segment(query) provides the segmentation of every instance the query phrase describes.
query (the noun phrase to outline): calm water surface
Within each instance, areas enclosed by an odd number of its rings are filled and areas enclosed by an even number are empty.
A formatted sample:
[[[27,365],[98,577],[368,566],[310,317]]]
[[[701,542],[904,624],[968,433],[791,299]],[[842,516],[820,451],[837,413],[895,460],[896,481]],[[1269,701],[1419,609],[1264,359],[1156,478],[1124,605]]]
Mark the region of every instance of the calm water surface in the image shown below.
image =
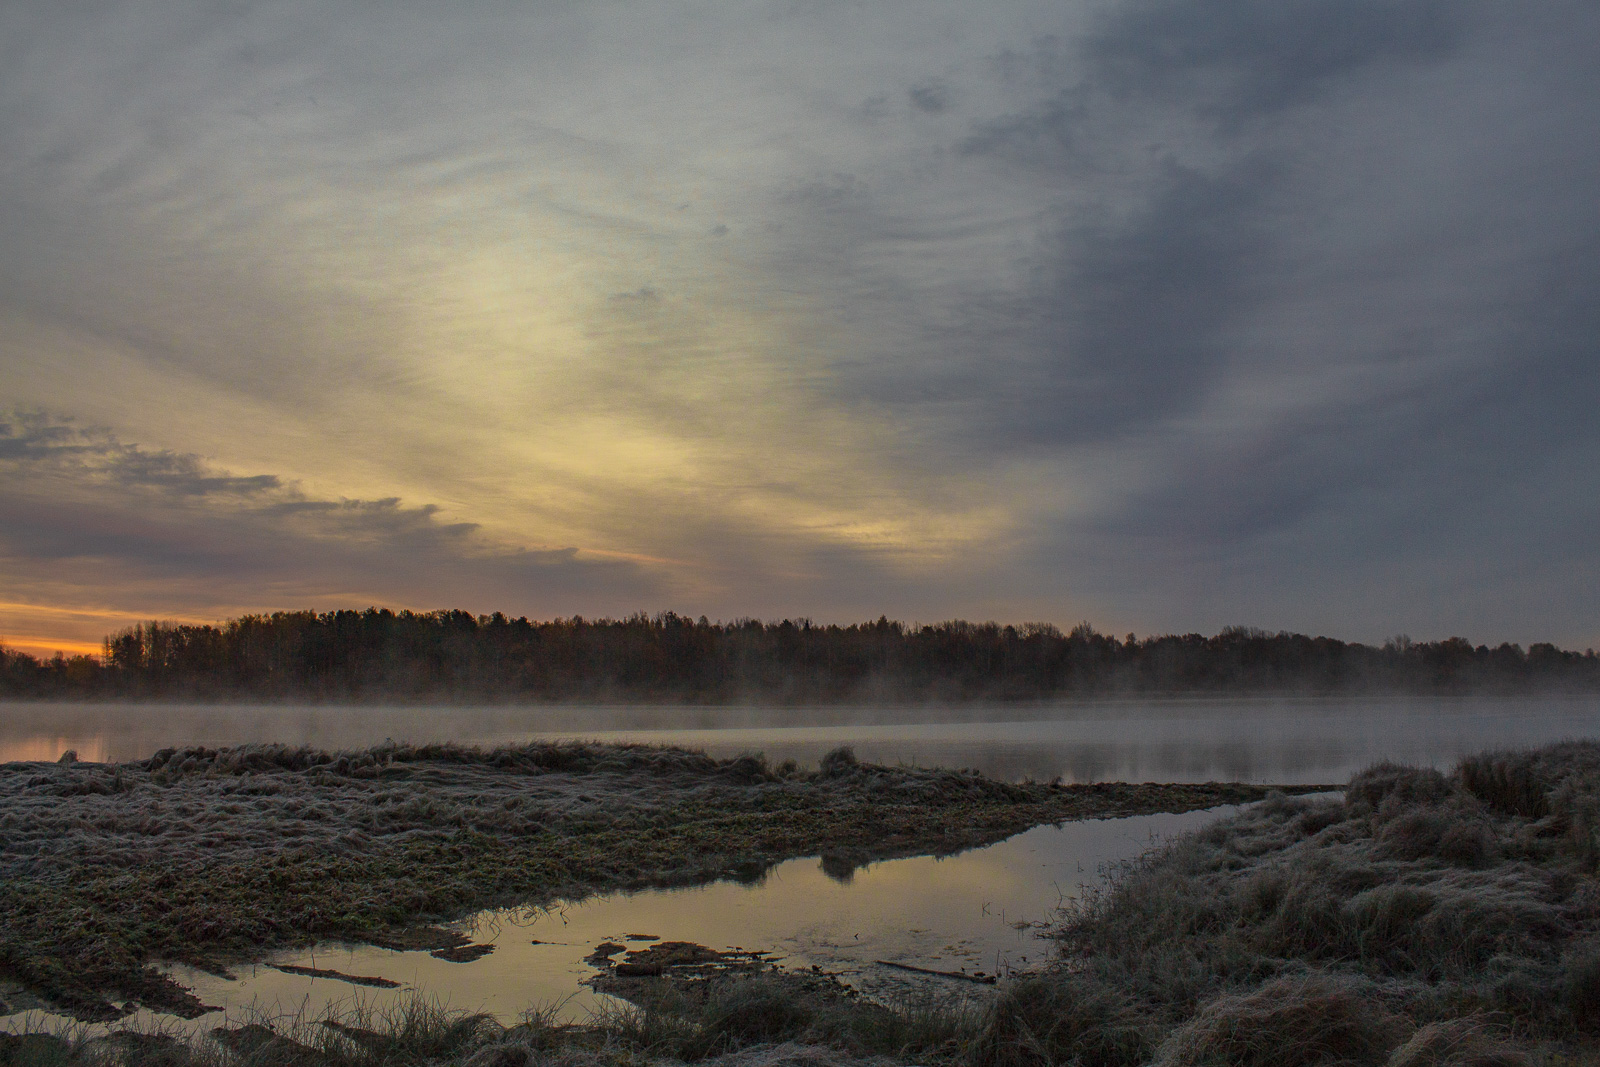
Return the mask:
[[[823,708],[499,707],[0,704],[0,760],[54,760],[68,748],[93,761],[140,759],[166,746],[281,742],[330,749],[365,747],[387,739],[485,744],[577,737],[687,745],[721,756],[759,750],[775,761],[790,758],[810,763],[842,743],[872,762],[972,767],[1005,779],[1164,781],[1234,780],[1282,783],[1338,783],[1380,758],[1445,767],[1473,751],[1600,735],[1600,697],[1425,700],[1270,700],[1138,701],[995,708]]]

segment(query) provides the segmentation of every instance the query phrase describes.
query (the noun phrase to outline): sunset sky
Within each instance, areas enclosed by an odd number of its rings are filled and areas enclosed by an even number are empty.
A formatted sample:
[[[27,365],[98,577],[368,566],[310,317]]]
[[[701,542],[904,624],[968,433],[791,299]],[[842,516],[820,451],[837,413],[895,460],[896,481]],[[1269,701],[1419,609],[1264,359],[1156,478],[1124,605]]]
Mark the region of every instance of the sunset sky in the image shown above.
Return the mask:
[[[1600,5],[1588,0],[744,0],[95,2],[15,0],[0,6],[0,641],[25,650],[97,650],[102,634],[146,618],[212,621],[252,610],[384,606],[552,616],[674,611],[695,616],[1089,621],[1114,633],[1208,632],[1236,623],[1378,642],[1390,634],[1600,646]]]

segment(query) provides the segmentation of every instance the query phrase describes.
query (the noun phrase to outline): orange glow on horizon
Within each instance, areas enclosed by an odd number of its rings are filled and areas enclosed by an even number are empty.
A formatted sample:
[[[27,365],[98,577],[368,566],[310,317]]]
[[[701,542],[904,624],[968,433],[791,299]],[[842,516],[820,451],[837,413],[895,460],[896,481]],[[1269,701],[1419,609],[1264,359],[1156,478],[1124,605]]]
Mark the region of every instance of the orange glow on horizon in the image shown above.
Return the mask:
[[[104,637],[127,626],[154,620],[194,624],[210,623],[215,619],[156,612],[138,612],[95,607],[83,607],[0,601],[0,647],[47,659],[59,652],[66,656],[87,655],[98,657],[104,652]]]
[[[58,652],[66,656],[88,655],[98,657],[104,652],[103,642],[89,642],[73,639],[34,635],[0,635],[0,646],[8,651],[25,653],[39,658],[50,659]]]
[[[0,613],[49,615],[109,620],[121,620],[127,622],[145,622],[155,619],[188,623],[201,623],[214,621],[196,616],[184,616],[160,612],[141,612],[99,608],[67,607],[30,603],[0,601]]]

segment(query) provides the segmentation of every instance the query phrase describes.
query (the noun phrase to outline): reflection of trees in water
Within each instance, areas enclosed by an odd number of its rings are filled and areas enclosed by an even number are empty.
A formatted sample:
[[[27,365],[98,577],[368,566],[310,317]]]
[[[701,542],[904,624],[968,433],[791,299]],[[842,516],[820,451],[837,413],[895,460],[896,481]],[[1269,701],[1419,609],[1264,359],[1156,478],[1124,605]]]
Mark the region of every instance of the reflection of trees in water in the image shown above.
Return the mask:
[[[1147,781],[1263,781],[1282,782],[1342,780],[1356,755],[1349,746],[1325,741],[1269,744],[1239,740],[1215,742],[1166,741],[1150,744],[1135,743],[1093,746],[1086,751],[1074,751],[1067,755],[1068,772],[1062,777],[1079,782],[1114,780]]]
[[[1116,781],[1202,782],[1206,781],[1315,782],[1341,782],[1363,762],[1360,752],[1347,745],[1310,742],[1279,744],[1237,740],[1210,742],[1164,741],[1021,743],[991,742],[906,742],[884,743],[848,738],[858,757],[866,762],[975,769],[1002,780],[1050,781],[1058,777],[1070,784]],[[834,743],[804,742],[758,746],[771,762],[790,758],[813,766]],[[730,755],[745,749],[738,746],[717,746],[716,755]]]
[[[1013,779],[1029,776],[1044,781],[1059,775],[1063,781],[1076,784],[1112,781],[1202,782],[1207,781],[1261,781],[1282,782],[1342,780],[1353,756],[1347,747],[1309,743],[1285,746],[1265,746],[1242,740],[1214,742],[1168,741],[1157,742],[1079,743],[1025,751],[1004,750],[985,762],[992,772]]]

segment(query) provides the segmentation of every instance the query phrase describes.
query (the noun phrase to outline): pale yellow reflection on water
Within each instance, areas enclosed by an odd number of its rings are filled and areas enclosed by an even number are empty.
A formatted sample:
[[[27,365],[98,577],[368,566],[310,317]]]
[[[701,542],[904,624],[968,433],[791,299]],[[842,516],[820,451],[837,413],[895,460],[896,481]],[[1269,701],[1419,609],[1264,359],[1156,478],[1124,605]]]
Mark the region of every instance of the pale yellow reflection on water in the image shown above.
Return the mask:
[[[581,983],[597,972],[583,959],[605,940],[643,948],[626,938],[637,935],[770,952],[783,968],[819,967],[877,998],[927,993],[985,996],[993,987],[893,970],[876,962],[886,960],[943,970],[1006,975],[1044,964],[1053,945],[1037,933],[1059,905],[1098,881],[1107,866],[1136,857],[1161,839],[1191,830],[1233,809],[1084,822],[1034,828],[990,847],[941,858],[917,857],[872,863],[842,881],[825,873],[816,857],[781,863],[757,884],[721,882],[699,887],[608,894],[538,912],[484,912],[463,926],[480,942],[494,943],[495,951],[471,963],[452,963],[420,953],[333,944],[276,956],[270,962],[320,968],[400,982],[394,990],[358,987],[339,980],[287,974],[265,965],[241,969],[231,981],[182,967],[171,971],[206,1002],[222,1010],[185,1025],[197,1031],[259,1015],[312,1019],[359,1004],[382,1011],[421,993],[463,1010],[486,1011],[511,1024],[530,1008],[558,1005],[561,1018],[580,1022],[608,1001]],[[50,1023],[42,1013],[23,1013],[2,1020],[9,1029]],[[177,1020],[139,1013],[128,1024],[180,1026]]]

